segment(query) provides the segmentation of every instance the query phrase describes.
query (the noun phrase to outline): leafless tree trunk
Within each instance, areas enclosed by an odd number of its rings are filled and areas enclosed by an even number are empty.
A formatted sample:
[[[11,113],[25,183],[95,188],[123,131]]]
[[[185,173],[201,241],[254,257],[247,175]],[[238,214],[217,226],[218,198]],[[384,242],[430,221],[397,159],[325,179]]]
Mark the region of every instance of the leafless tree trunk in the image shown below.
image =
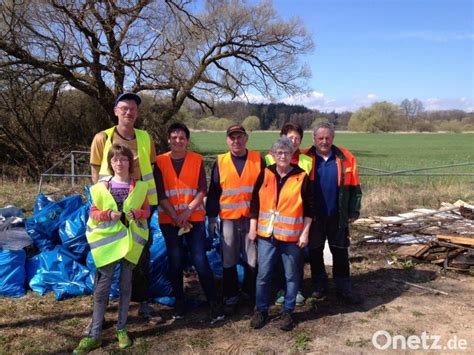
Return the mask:
[[[61,84],[61,81],[50,81],[50,77],[44,77],[41,73],[18,70],[4,70],[0,71],[0,81],[2,88],[0,92],[0,141],[5,148],[6,159],[26,168],[28,175],[36,176],[42,167],[49,165],[50,159],[48,152],[53,151],[48,138],[47,123],[52,117],[52,111],[54,110]]]

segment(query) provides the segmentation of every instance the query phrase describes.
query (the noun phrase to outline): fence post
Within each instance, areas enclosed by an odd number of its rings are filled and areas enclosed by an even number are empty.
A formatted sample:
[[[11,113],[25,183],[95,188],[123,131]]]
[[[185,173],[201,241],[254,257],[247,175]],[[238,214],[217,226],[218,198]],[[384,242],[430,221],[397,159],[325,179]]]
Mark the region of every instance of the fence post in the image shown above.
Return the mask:
[[[71,184],[73,186],[71,186],[73,189],[75,182],[75,165],[74,156],[74,152],[71,152]]]

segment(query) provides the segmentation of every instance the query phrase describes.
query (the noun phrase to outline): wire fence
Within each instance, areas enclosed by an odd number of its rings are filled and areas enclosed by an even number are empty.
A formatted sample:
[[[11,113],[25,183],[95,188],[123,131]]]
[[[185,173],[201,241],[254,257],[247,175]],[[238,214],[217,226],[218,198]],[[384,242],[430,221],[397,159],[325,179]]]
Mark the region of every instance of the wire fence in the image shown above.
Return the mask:
[[[41,192],[42,187],[45,177],[70,178],[71,185],[73,188],[79,178],[90,178],[89,151],[71,151],[67,155],[41,174],[39,183],[38,192]],[[445,169],[459,167],[474,166],[474,162],[465,162],[461,163],[457,163],[411,169],[393,170],[387,170],[359,165],[360,176],[381,177],[391,177],[395,176],[400,177],[426,176],[427,177],[450,176],[474,176],[474,173],[449,171],[447,172],[433,172],[433,170]],[[203,160],[209,168],[215,160],[215,155],[205,155]],[[54,173],[55,169],[60,168],[64,171],[69,170],[69,173]]]

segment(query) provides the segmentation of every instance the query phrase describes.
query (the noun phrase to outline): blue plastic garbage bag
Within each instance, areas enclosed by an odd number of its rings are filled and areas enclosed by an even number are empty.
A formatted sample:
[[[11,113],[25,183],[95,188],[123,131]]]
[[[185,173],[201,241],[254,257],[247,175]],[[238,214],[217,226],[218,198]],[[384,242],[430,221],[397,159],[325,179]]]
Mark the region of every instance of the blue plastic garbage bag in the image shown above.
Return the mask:
[[[80,195],[74,195],[57,202],[50,201],[39,210],[26,220],[25,226],[28,233],[33,240],[34,244],[41,252],[53,249],[59,243],[58,230],[60,226],[69,216],[83,205],[83,203]]]
[[[218,278],[222,278],[223,276],[223,269],[222,264],[221,255],[217,249],[212,249],[209,251],[207,251],[207,256],[211,269],[213,272],[215,277]]]
[[[0,226],[0,249],[19,250],[29,246],[32,244],[32,240],[29,236],[24,228],[10,228],[3,231]]]
[[[56,246],[53,250],[40,253],[27,262],[27,269],[29,281],[29,287],[40,295],[42,295],[53,290],[56,300],[60,300],[80,295],[89,294],[93,292],[93,277],[88,268],[74,260],[74,256],[62,246]]]
[[[89,215],[89,206],[84,205],[68,216],[68,219],[63,222],[59,229],[59,235],[63,246],[75,255],[76,255],[81,259],[85,258],[90,249],[86,237],[86,225]]]
[[[117,299],[119,296],[120,273],[120,263],[118,263],[115,268],[110,291],[109,294],[109,299]],[[93,260],[92,253],[89,251],[87,255],[86,262],[86,264],[92,275],[95,281],[95,279],[96,267]]]
[[[0,249],[0,296],[13,297],[20,297],[25,295],[25,269],[26,253],[23,249],[17,250],[6,250]]]
[[[219,229],[220,222],[218,217],[217,219],[217,228],[213,236],[209,234],[209,228],[206,229],[207,233],[206,240],[208,247],[210,244],[211,249],[207,251],[207,255],[210,266],[216,278],[222,278],[223,274],[222,260],[221,251],[221,246],[220,227]],[[238,281],[241,285],[243,283],[244,275],[244,271],[243,262],[239,261],[237,265],[237,269]],[[208,218],[206,218],[206,227],[207,227],[208,223]]]
[[[158,212],[156,209],[152,214],[150,220],[150,237],[153,237],[155,233],[159,236],[161,235],[161,231],[159,225],[158,216]]]
[[[24,218],[24,215],[22,209],[11,205],[7,206],[3,207],[5,208],[0,208],[0,217],[8,218],[11,217],[15,217]]]
[[[150,282],[149,289],[150,295],[153,301],[165,304],[174,304],[173,292],[170,281],[167,277],[168,267],[168,260],[165,241],[160,229],[156,229],[155,226],[151,228],[151,235],[153,239],[153,242],[150,248]]]
[[[86,202],[85,204],[90,208],[92,204],[92,198],[90,192],[91,185],[87,185],[83,188],[85,189],[86,198]]]
[[[35,200],[34,207],[34,214],[35,214],[44,208],[48,205],[52,203],[54,203],[54,201],[50,199],[42,193],[40,191],[37,196]]]

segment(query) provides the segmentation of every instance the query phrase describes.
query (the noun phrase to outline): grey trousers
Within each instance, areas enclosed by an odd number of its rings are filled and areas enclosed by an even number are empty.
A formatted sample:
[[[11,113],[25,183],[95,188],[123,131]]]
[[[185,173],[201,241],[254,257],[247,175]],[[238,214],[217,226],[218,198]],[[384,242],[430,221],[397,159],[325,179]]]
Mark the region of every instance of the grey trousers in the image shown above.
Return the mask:
[[[244,262],[255,269],[257,262],[257,250],[255,241],[251,241],[248,239],[248,235],[250,224],[250,219],[243,217],[236,220],[229,220],[223,219],[221,220],[222,228],[222,251],[223,267],[226,268],[234,267],[239,262],[241,254]]]
[[[132,287],[132,272],[135,265],[124,259],[118,261],[99,268],[97,270],[96,284],[94,286],[94,301],[93,308],[92,323],[89,335],[97,340],[101,335],[104,316],[106,311],[111,286],[116,264],[121,263],[120,268],[119,301],[118,314],[117,329],[122,329],[126,326],[131,295]]]

